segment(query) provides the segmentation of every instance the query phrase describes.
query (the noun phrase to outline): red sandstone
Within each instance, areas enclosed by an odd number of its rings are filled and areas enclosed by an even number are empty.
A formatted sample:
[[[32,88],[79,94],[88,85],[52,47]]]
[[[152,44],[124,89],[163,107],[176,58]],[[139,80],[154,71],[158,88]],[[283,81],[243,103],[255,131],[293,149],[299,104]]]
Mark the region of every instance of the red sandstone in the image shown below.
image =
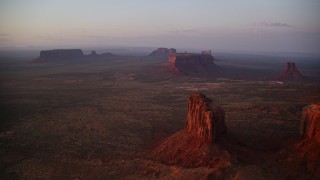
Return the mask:
[[[228,151],[223,148],[217,143],[212,143],[217,141],[219,136],[226,132],[226,126],[224,122],[224,111],[219,107],[212,105],[212,100],[200,93],[195,93],[190,96],[188,100],[188,113],[186,125],[184,129],[176,133],[168,138],[156,148],[152,152],[152,158],[167,164],[174,164],[189,167],[199,167],[201,166],[225,168],[231,166],[231,156]]]
[[[214,142],[217,136],[226,132],[226,126],[224,121],[225,113],[221,108],[217,106],[213,107],[212,104],[212,100],[204,95],[199,93],[195,93],[189,97],[188,102],[188,113],[186,125],[185,130],[194,135],[207,142]]]
[[[300,126],[300,133],[302,136],[311,140],[314,140],[320,143],[320,103],[315,103],[317,104],[313,104],[304,108]]]

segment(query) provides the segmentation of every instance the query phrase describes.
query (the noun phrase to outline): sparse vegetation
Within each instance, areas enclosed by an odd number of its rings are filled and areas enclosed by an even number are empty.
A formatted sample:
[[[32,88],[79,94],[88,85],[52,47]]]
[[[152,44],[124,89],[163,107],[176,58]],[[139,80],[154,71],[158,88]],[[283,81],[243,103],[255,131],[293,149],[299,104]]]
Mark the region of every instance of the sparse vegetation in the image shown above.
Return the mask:
[[[262,81],[258,76],[249,80],[230,77],[223,78],[193,77],[167,73],[162,65],[163,59],[156,59],[153,63],[152,58],[122,56],[112,57],[112,61],[105,61],[74,64],[44,64],[20,62],[5,63],[1,65],[1,95],[0,176],[9,178],[16,177],[31,179],[117,178],[139,179],[144,178],[205,178],[213,172],[207,168],[188,169],[170,166],[151,161],[145,158],[144,154],[162,140],[184,127],[187,109],[187,97],[193,92],[199,91],[212,98],[214,103],[224,108],[226,112],[226,122],[229,134],[238,138],[247,147],[253,150],[252,160],[247,160],[240,164],[233,165],[234,170],[239,169],[245,173],[251,168],[270,177],[276,172],[283,172],[284,168],[273,159],[270,155],[294,144],[298,137],[298,130],[302,107],[315,101],[320,101],[319,84],[305,83],[290,85],[284,85]],[[291,172],[285,169],[284,178],[288,177],[307,178],[312,176],[302,170]],[[237,68],[231,64],[225,67],[223,61],[220,65],[236,75]],[[234,177],[235,173],[223,176]],[[259,71],[254,71],[246,74],[259,73]],[[254,68],[259,69],[259,61]],[[116,58],[119,63],[112,62]],[[251,63],[249,69],[256,64]],[[264,68],[263,72],[268,71]]]

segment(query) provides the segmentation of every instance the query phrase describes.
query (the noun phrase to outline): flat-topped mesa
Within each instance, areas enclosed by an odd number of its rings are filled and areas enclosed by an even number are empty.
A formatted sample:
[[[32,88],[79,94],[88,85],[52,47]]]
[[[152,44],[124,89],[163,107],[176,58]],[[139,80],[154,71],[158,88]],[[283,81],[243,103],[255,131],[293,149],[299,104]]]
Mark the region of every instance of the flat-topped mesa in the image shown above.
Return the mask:
[[[182,65],[198,64],[200,65],[213,64],[213,61],[214,59],[212,55],[202,54],[181,53],[180,53],[176,53],[174,54],[170,54],[168,62],[172,64],[177,66]]]
[[[220,68],[214,62],[214,58],[211,53],[211,51],[202,51],[202,53],[201,54],[191,53],[186,53],[188,52],[182,53],[173,53],[169,55],[168,62],[168,68],[170,71],[187,74],[202,74],[204,75],[210,73],[216,73]]]
[[[158,49],[153,51],[149,56],[167,56],[173,53],[176,53],[176,49],[172,48],[158,48]]]
[[[188,112],[186,125],[185,130],[194,136],[198,137],[205,141],[210,143],[215,141],[217,137],[224,133],[226,133],[227,129],[225,123],[225,113],[220,107],[212,105],[212,100],[204,95],[200,93],[195,93],[188,97]]]
[[[92,50],[90,54],[86,55],[84,55],[81,49],[55,49],[53,50],[44,50],[40,52],[40,56],[36,59],[33,61],[38,62],[80,62],[84,60],[102,60],[109,57],[113,57],[114,55],[110,53],[97,54],[96,51]]]
[[[40,58],[43,59],[59,59],[76,58],[83,57],[83,53],[81,49],[53,49],[55,50],[51,50],[41,51],[40,54]]]
[[[280,75],[278,79],[281,80],[285,81],[286,80],[298,80],[303,79],[303,76],[302,75],[296,66],[296,64],[292,62],[288,62],[285,64],[285,68],[284,72]]]
[[[314,140],[320,143],[320,103],[314,103],[316,104],[312,104],[309,106],[304,107],[301,121],[300,126],[300,134],[304,137],[311,140]]]
[[[45,50],[40,52],[40,57],[35,61],[42,61],[59,60],[73,60],[78,58],[82,58],[84,55],[81,49],[56,49],[52,50]]]

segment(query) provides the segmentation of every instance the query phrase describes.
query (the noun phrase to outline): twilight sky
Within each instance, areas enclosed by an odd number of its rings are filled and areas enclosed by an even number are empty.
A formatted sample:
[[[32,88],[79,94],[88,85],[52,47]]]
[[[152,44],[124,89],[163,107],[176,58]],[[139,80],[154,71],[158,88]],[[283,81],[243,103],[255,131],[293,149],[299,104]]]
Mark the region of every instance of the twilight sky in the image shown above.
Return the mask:
[[[197,0],[169,0],[101,0],[0,0],[0,49],[13,46],[20,47],[57,48],[121,46],[140,46],[208,49],[230,51],[248,51],[259,52],[263,51],[280,52],[297,52],[320,53],[320,0]]]

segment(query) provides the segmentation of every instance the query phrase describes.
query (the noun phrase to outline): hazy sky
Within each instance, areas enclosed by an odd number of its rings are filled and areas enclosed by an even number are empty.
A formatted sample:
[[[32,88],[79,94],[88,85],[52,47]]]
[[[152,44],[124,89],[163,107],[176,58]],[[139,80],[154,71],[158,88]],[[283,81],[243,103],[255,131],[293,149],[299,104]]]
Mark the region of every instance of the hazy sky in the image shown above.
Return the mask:
[[[320,52],[320,0],[187,0],[66,0],[0,0],[0,48],[12,46],[23,47],[57,48],[62,47],[92,47],[115,46],[140,46],[190,48],[235,51],[280,51],[309,52],[316,53]]]

